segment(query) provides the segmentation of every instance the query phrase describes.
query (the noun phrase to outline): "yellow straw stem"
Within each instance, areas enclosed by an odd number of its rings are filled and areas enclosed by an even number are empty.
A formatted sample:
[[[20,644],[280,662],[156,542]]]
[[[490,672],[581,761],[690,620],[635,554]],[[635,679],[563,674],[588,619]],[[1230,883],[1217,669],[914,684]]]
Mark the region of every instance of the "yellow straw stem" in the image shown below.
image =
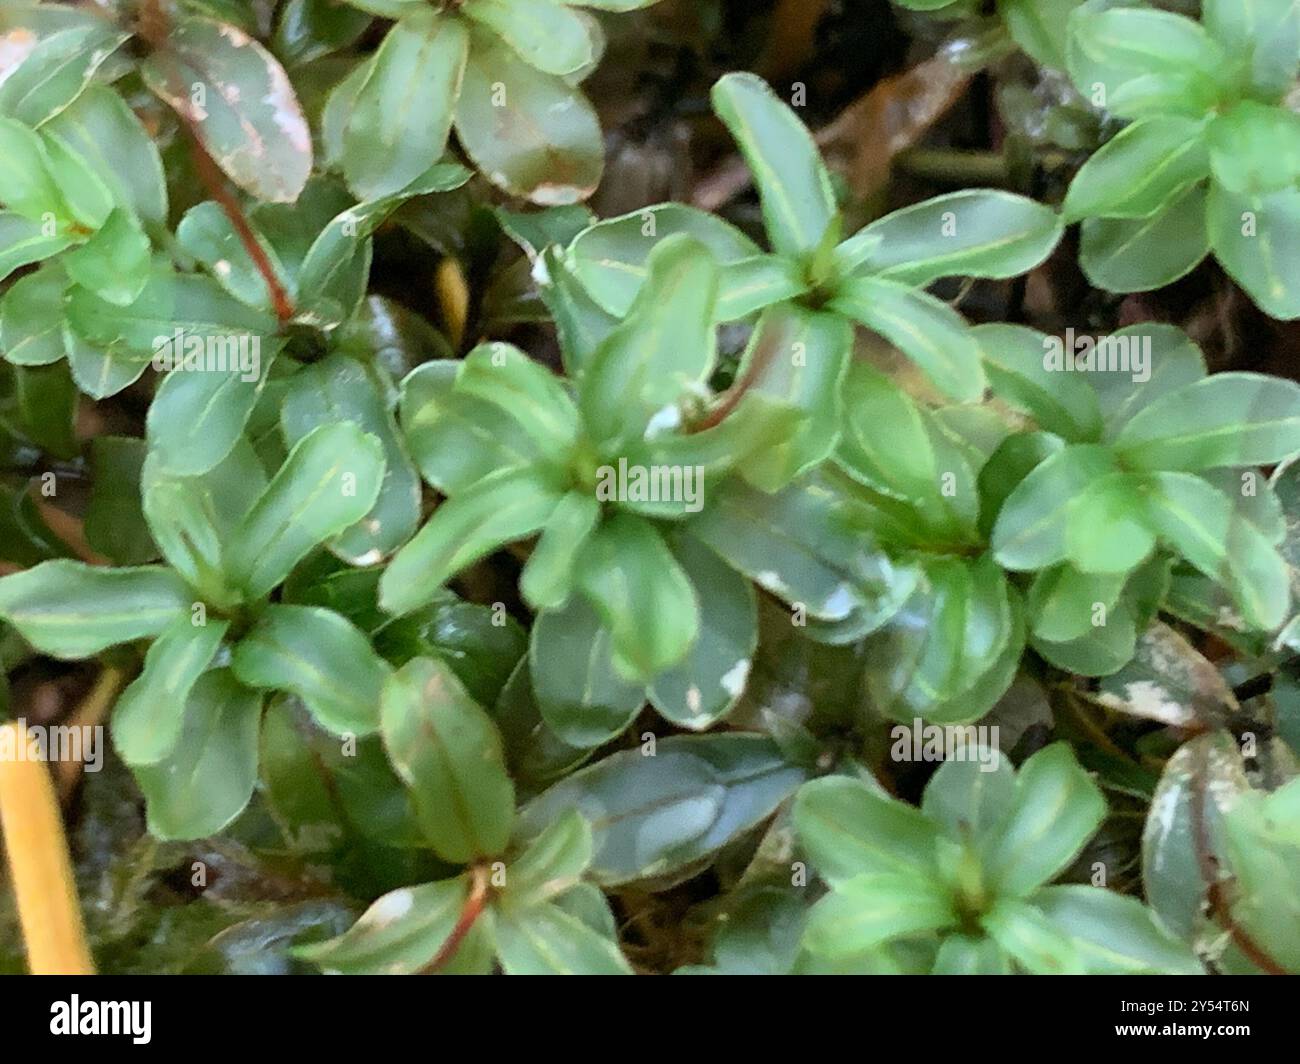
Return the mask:
[[[0,760],[0,824],[31,974],[95,974],[86,938],[59,804],[51,775],[43,761],[34,756]],[[0,727],[0,749],[19,751],[27,739],[20,725],[10,723]]]
[[[456,259],[449,256],[443,259],[438,265],[435,276],[435,284],[440,307],[447,333],[453,347],[458,350],[463,340],[468,317],[471,294],[462,267]]]

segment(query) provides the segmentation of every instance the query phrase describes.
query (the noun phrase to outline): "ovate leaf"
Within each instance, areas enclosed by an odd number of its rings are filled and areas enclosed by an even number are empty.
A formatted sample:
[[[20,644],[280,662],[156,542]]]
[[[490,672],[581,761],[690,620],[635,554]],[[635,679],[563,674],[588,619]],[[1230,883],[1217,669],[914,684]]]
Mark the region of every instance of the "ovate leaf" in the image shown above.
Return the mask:
[[[295,446],[282,466],[234,534],[226,559],[226,570],[251,599],[267,595],[311,549],[353,525],[369,511],[378,495],[385,470],[381,442],[347,421],[316,428]]]
[[[837,210],[829,175],[809,132],[788,105],[781,101],[764,81],[752,74],[732,73],[719,80],[711,93],[715,110],[732,133],[753,172],[761,196],[768,235],[776,252],[801,258],[809,255],[819,247]]]
[[[424,832],[440,858],[457,863],[500,855],[510,836],[514,818],[514,789],[505,765],[499,732],[484,710],[472,701],[445,663],[418,657],[392,675],[383,687],[381,727],[387,751],[403,781],[410,787]]]
[[[235,182],[262,201],[289,202],[295,201],[312,169],[311,134],[291,84],[279,62],[257,41],[234,26],[204,18],[182,17],[173,24],[164,46],[146,60],[140,69],[147,85],[186,120],[212,157]]]
[[[90,657],[111,646],[160,634],[179,618],[188,618],[193,595],[178,576],[166,568],[152,566],[115,569],[102,568],[67,559],[55,559],[0,579],[0,615],[37,649],[52,656],[72,660]]]
[[[378,729],[380,692],[389,669],[374,652],[364,634],[338,614],[326,609],[276,604],[268,607],[256,624],[237,644],[230,664],[234,675],[248,686],[297,693],[321,727],[337,735],[365,735]]]
[[[207,672],[197,680],[185,704],[183,728],[171,756],[156,764],[137,766],[133,772],[146,799],[149,832],[160,839],[198,839],[217,833],[241,813],[251,797],[257,778],[258,730],[262,696],[240,685],[226,668]]]

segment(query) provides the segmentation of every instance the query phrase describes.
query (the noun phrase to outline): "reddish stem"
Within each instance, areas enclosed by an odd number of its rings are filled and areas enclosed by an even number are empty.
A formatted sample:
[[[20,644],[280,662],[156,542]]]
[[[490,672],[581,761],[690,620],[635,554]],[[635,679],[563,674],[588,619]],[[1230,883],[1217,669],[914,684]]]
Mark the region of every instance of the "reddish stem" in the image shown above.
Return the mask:
[[[457,921],[451,932],[435,957],[423,971],[427,974],[434,974],[446,966],[456,953],[486,907],[489,893],[488,870],[482,866],[476,866],[471,870],[472,880],[470,892],[465,901]]]
[[[1218,876],[1218,860],[1212,850],[1206,813],[1208,756],[1203,753],[1193,779],[1191,816],[1193,824],[1195,854],[1202,879],[1205,884],[1210,917],[1221,925],[1244,956],[1264,973],[1272,975],[1287,975],[1286,970],[1266,952],[1232,916],[1228,884]]]
[[[174,108],[189,137],[196,171],[210,197],[218,203],[229,220],[246,252],[266,285],[275,314],[282,325],[294,316],[294,308],[287,292],[277,277],[269,258],[259,242],[240,204],[229,188],[222,172],[206,148],[198,124],[182,105]],[[141,9],[136,29],[139,34],[154,50],[156,55],[168,68],[167,74],[172,94],[179,100],[183,100],[185,93],[176,91],[182,82],[165,49],[170,27],[167,16],[157,0],[146,0]]]

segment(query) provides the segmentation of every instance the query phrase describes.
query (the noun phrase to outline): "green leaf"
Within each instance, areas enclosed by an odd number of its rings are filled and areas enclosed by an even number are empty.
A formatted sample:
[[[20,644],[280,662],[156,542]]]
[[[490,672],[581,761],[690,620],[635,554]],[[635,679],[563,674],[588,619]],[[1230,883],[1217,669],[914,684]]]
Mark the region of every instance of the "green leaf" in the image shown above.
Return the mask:
[[[226,668],[205,672],[196,682],[185,704],[183,728],[171,756],[156,764],[135,766],[133,772],[146,800],[149,833],[160,839],[199,839],[219,832],[244,810],[253,792],[257,777],[258,739],[261,695],[239,685]]]
[[[426,9],[409,12],[389,31],[372,60],[352,104],[343,135],[342,165],[350,188],[363,200],[372,200],[399,192],[431,167],[444,153],[469,53],[469,36],[463,23]]]
[[[772,887],[757,887],[742,892],[718,921],[713,943],[714,966],[686,966],[676,969],[674,974],[769,975],[791,974],[799,955],[803,930],[806,923],[806,909],[796,891]]]
[[[472,700],[446,664],[422,657],[408,663],[389,678],[383,687],[381,727],[386,749],[401,779],[411,788],[417,812],[428,841],[442,859],[456,863],[498,856],[507,846],[514,820],[514,788],[507,771],[499,733],[485,711]]]
[[[764,447],[743,462],[743,473],[749,481],[765,490],[778,490],[822,461],[834,447],[841,431],[842,387],[852,348],[852,333],[848,323],[837,316],[808,310],[793,303],[782,303],[763,311],[737,372],[737,380],[748,381],[750,394],[769,396],[796,409],[802,420],[793,437],[783,443],[768,439]]]
[[[655,677],[648,690],[649,699],[659,713],[678,726],[694,731],[706,730],[729,713],[744,692],[758,641],[757,605],[752,585],[696,540],[680,535],[673,543],[673,553],[689,579],[699,604],[700,634],[681,663]]]
[[[833,775],[802,786],[793,807],[793,823],[798,839],[820,876],[836,889],[860,876],[907,876],[920,885],[936,873],[935,844],[938,837],[937,827],[921,810],[876,791],[858,779]]]
[[[84,244],[65,255],[61,261],[72,281],[108,302],[121,306],[129,306],[138,298],[149,277],[151,248],[148,238],[135,220],[125,210],[118,208],[111,213],[102,227]]]
[[[1297,891],[1300,886],[1297,859],[1300,855],[1300,833],[1296,832],[1299,788],[1294,778],[1267,796],[1257,791],[1244,795],[1228,812],[1224,821],[1225,849],[1233,872],[1236,895],[1232,908],[1233,917],[1257,943],[1264,943],[1271,959],[1288,972],[1300,971],[1300,941],[1295,932],[1298,910]]]
[[[938,975],[1010,975],[1010,960],[995,941],[987,937],[973,938],[966,935],[950,934],[944,938],[937,953],[931,974]]]
[[[1142,875],[1144,895],[1164,926],[1180,938],[1190,941],[1201,922],[1206,886],[1199,862],[1206,856],[1226,866],[1222,839],[1222,816],[1250,789],[1237,742],[1225,731],[1218,731],[1190,739],[1169,758],[1151,803],[1142,838]]]
[[[712,316],[718,285],[716,265],[701,244],[689,236],[674,236],[660,243],[649,256],[648,275],[626,320],[603,341],[579,383],[579,407],[591,438],[603,450],[629,440],[642,438],[652,417],[704,383],[713,370],[717,347]]]
[[[970,189],[930,199],[894,212],[868,225],[835,252],[836,267],[844,274],[871,275],[921,288],[943,277],[964,276],[1002,279],[1022,275],[1046,260],[1062,237],[1063,223],[1054,210],[1025,197],[997,190]]]
[[[468,0],[460,8],[461,15],[485,27],[508,44],[528,65],[546,73],[557,75],[572,74],[589,66],[596,58],[592,37],[584,20],[557,0],[532,0],[523,6],[507,0]]]
[[[587,292],[567,264],[560,248],[552,247],[541,254],[534,264],[539,293],[554,321],[560,343],[563,366],[572,378],[578,379],[589,365],[600,345],[619,323],[618,319],[602,308]]]
[[[213,660],[229,627],[229,621],[217,620],[196,625],[190,616],[175,619],[151,645],[145,657],[143,672],[122,692],[115,706],[111,724],[114,746],[125,763],[134,766],[156,764],[173,753],[181,736],[186,705],[193,688]]]
[[[1256,373],[1228,372],[1200,380],[1158,397],[1133,417],[1117,435],[1114,446],[1125,462],[1135,468],[1194,472],[1216,468],[1272,464],[1300,451],[1300,384]]]
[[[407,445],[425,479],[441,493],[454,496],[495,472],[528,467],[540,463],[547,457],[517,419],[499,406],[455,388],[460,362],[436,361],[415,368],[401,384],[400,419]]]
[[[249,687],[293,692],[301,698],[317,722],[332,734],[348,736],[369,735],[379,727],[380,692],[389,669],[374,652],[364,634],[338,614],[322,608],[274,604],[267,608],[253,627],[235,646],[230,666],[236,678]]]
[[[1098,606],[1107,612],[1114,608],[1126,583],[1128,572],[1100,574],[1081,572],[1072,565],[1065,564],[1038,572],[1028,592],[1027,605],[1031,629],[1036,637],[1052,642],[1067,642],[1082,638],[1097,624]]]
[[[426,608],[406,617],[395,620],[380,616],[375,646],[385,658],[400,666],[416,656],[436,657],[448,664],[474,700],[485,707],[495,703],[527,648],[527,634],[520,624],[496,605],[488,606],[463,601],[448,593]],[[363,574],[377,582],[378,572]]]
[[[999,565],[1017,571],[1030,571],[1046,568],[1064,560],[1068,554],[1067,537],[1078,496],[1098,478],[1117,471],[1116,461],[1109,449],[1095,445],[1079,445],[1067,448],[1046,459],[1015,488],[1002,507],[992,532],[992,548]]]
[[[1026,973],[1037,975],[1080,975],[1086,972],[1083,960],[1073,941],[1061,928],[1047,918],[1036,906],[1013,897],[1002,897],[980,920],[981,926],[1007,955]]]
[[[633,975],[616,942],[597,933],[580,920],[553,904],[544,904],[523,910],[500,909],[495,915],[494,926],[497,954],[507,975]]]
[[[980,359],[980,350],[961,315],[936,297],[902,283],[871,277],[857,277],[842,283],[828,308],[878,332],[916,364],[945,395],[960,401],[977,400],[982,396],[986,381]]]
[[[58,361],[65,356],[63,310],[68,281],[60,268],[51,266],[25,275],[14,281],[0,301],[0,351],[8,362],[18,365],[47,365]]]
[[[326,942],[297,948],[294,953],[327,971],[347,974],[416,974],[432,962],[453,931],[468,894],[468,886],[464,877],[395,890],[380,897],[344,935]]]
[[[48,258],[67,248],[72,242],[67,236],[48,234],[42,225],[12,211],[0,211],[0,279],[6,277],[16,269]]]
[[[56,364],[47,366],[15,366],[12,371],[13,395],[16,400],[14,429],[25,438],[58,458],[71,459],[79,453],[80,445],[75,435],[74,426],[79,404],[77,390],[66,365]]]
[[[0,579],[0,615],[41,652],[68,660],[88,658],[113,645],[159,635],[180,617],[188,618],[192,595],[183,582],[168,569],[155,566],[107,569],[59,558]]]
[[[1105,439],[1113,440],[1134,415],[1160,397],[1206,377],[1205,360],[1198,346],[1178,327],[1149,322],[1119,330],[1111,335],[1111,340],[1128,341],[1132,353],[1134,342],[1142,346],[1135,349],[1140,352],[1150,344],[1149,373],[1144,381],[1133,378],[1143,375],[1117,372],[1097,373],[1090,379],[1099,401],[1106,426]]]
[[[575,445],[579,430],[577,411],[563,383],[548,369],[512,345],[497,342],[478,346],[467,355],[456,374],[455,392],[481,401],[499,409],[501,413],[517,422],[535,445],[535,453],[561,465]]]
[[[1058,741],[1025,760],[1017,775],[1015,799],[1000,830],[988,838],[983,853],[991,888],[1001,894],[1024,898],[1065,869],[1100,825],[1106,813],[1106,802],[1099,788],[1078,763],[1070,746]],[[1005,949],[1010,947],[998,937]]]
[[[106,22],[75,26],[41,37],[23,60],[6,71],[6,77],[0,85],[0,113],[33,127],[40,126],[70,105],[114,54],[129,35]]]
[[[596,850],[588,878],[601,886],[612,886],[640,879],[677,877],[768,817],[805,777],[802,770],[786,762],[773,741],[758,735],[734,734],[669,738],[656,743],[652,757],[638,749],[616,753],[552,786],[521,811],[521,828],[526,835],[536,835],[563,813],[576,808],[591,823]]]
[[[995,749],[972,744],[959,748],[961,757],[944,761],[927,783],[923,794],[922,811],[929,820],[943,827],[951,841],[965,844],[981,840],[999,827],[1015,801],[1015,773],[1008,759]],[[900,729],[891,756],[900,761],[913,757],[910,729]]]
[[[169,564],[211,605],[225,607],[239,602],[240,595],[228,585],[222,558],[239,524],[266,487],[266,475],[251,445],[240,439],[225,458],[205,474],[195,477],[181,477],[162,469],[157,451],[148,454],[141,473],[142,508],[150,531]]]
[[[1090,382],[1077,375],[1047,368],[1052,348],[1064,342],[1023,326],[994,323],[975,327],[972,332],[982,351],[992,390],[998,397],[1034,418],[1041,428],[1076,443],[1096,441],[1100,435],[1102,423],[1096,392]]]
[[[108,187],[116,204],[132,212],[149,225],[163,225],[168,213],[166,182],[158,148],[135,113],[116,92],[104,86],[93,84],[43,127],[47,132],[60,138],[80,155]]]
[[[699,604],[688,577],[672,555],[657,529],[642,518],[620,513],[602,522],[583,551],[578,574],[580,587],[610,630],[615,668],[627,679],[645,683],[683,660],[699,632]]]
[[[1066,548],[1072,565],[1086,573],[1120,575],[1130,572],[1146,560],[1155,547],[1155,536],[1150,519],[1145,484],[1142,478],[1129,473],[1120,472],[1102,475],[1078,495],[1066,532]]]
[[[234,533],[226,558],[226,570],[250,599],[267,596],[312,548],[334,537],[363,517],[372,507],[380,489],[384,471],[382,444],[352,423],[323,425],[307,435],[293,448],[285,462]]]
[[[755,583],[788,603],[801,605],[813,619],[837,623],[863,617],[870,622],[862,633],[880,625],[896,612],[916,584],[917,574],[910,566],[896,565],[860,533],[854,530],[837,497],[824,485],[815,481],[798,483],[772,496],[732,480],[722,487],[702,513],[688,524],[689,532]]]
[[[1201,25],[1186,17],[1159,10],[1120,8],[1101,10],[1086,5],[1071,16],[1067,56],[1069,72],[1078,90],[1095,104],[1125,118],[1138,118],[1149,114],[1174,113],[1197,117],[1205,114],[1226,90],[1221,79],[1229,66],[1226,56]]]
[[[1214,118],[1208,128],[1210,158],[1216,182],[1229,192],[1246,195],[1265,195],[1295,186],[1300,179],[1300,116],[1281,107],[1274,107],[1247,100]]]
[[[1084,220],[1081,230],[1080,264],[1089,281],[1095,286],[1114,292],[1140,292],[1161,288],[1187,275],[1203,260],[1210,250],[1210,238],[1206,228],[1205,211],[1207,190],[1196,184],[1169,201],[1165,206],[1147,218],[1130,219],[1092,218]]]
[[[574,6],[613,12],[626,12],[648,7],[660,1],[658,0],[564,0]]]
[[[344,324],[363,302],[373,251],[371,236],[396,209],[412,197],[449,191],[461,187],[472,173],[455,162],[435,162],[397,192],[346,208],[337,213],[312,241],[303,258],[298,274],[298,319],[328,332]]]
[[[901,937],[951,927],[959,921],[952,899],[942,885],[916,874],[875,873],[851,878],[837,884],[831,894],[817,903],[810,912],[804,940],[806,948],[814,954],[834,958],[854,956]]]
[[[544,206],[569,205],[586,199],[599,183],[604,163],[603,141],[596,113],[582,93],[563,78],[534,69],[494,35],[477,28],[471,31],[471,49],[454,121],[460,143],[482,173],[498,187]]]
[[[416,531],[420,515],[420,488],[418,475],[408,455],[374,373],[358,361],[336,353],[294,374],[281,400],[280,421],[287,445],[291,447],[319,426],[346,420],[381,442],[384,460],[383,480],[373,506],[360,522],[348,529],[330,543],[330,549],[353,565],[371,565],[390,555]]]
[[[761,249],[741,231],[715,215],[681,204],[669,203],[649,207],[618,217],[601,221],[579,233],[565,253],[565,260],[591,297],[605,310],[619,318],[628,315],[648,275],[650,255],[658,245],[675,236],[686,235],[704,245],[723,271],[723,291],[727,268],[761,257]]]
[[[69,369],[78,388],[89,397],[97,400],[118,394],[140,378],[149,365],[147,360],[124,349],[122,345],[111,345],[106,348],[87,342],[65,327],[64,334]]]
[[[1284,622],[1291,599],[1286,564],[1268,537],[1249,519],[1246,509],[1203,478],[1185,473],[1155,473],[1150,500],[1151,520],[1161,538],[1180,553],[1194,567],[1232,592],[1247,625],[1266,631],[1274,631]]]
[[[1273,317],[1284,320],[1300,319],[1300,265],[1297,260],[1300,247],[1300,190],[1290,189],[1263,196],[1236,195],[1214,183],[1210,189],[1206,209],[1210,245],[1225,270],[1243,287],[1258,306]]]
[[[158,369],[167,369],[182,363],[184,355],[195,355],[191,341],[207,342],[207,348],[234,360],[236,341],[245,337],[251,342],[274,332],[277,324],[272,316],[251,309],[226,295],[212,279],[198,275],[180,275],[160,266],[151,275],[137,298],[125,307],[107,301],[87,290],[73,288],[67,304],[68,323],[85,339],[105,346],[120,343],[134,353],[156,357]],[[230,362],[231,372],[250,368]],[[178,335],[182,340],[179,348],[175,347]]]
[[[1023,433],[1013,433],[1002,442],[980,471],[977,482],[980,499],[980,513],[979,530],[987,539],[998,515],[1012,493],[1028,475],[1048,458],[1064,450],[1067,444],[1059,437],[1042,431]]]
[[[1032,648],[1051,664],[1064,671],[1087,677],[1103,677],[1115,673],[1132,659],[1138,635],[1136,610],[1126,599],[1122,598],[1106,618],[1106,624],[1095,627],[1078,638],[1062,642],[1052,642],[1037,636],[1031,639]]]
[[[259,268],[247,251],[241,237],[223,208],[215,201],[207,200],[189,209],[176,228],[176,237],[181,247],[200,262],[223,289],[244,304],[268,313],[274,310],[270,289]],[[291,298],[295,287],[279,257],[276,250],[260,231],[252,230],[252,235],[270,265],[273,274]]]
[[[617,502],[622,510],[665,520],[685,520],[703,509],[707,499],[733,469],[742,470],[751,481],[781,480],[779,467],[758,464],[774,448],[789,440],[802,422],[799,413],[789,405],[758,392],[746,392],[737,405],[716,424],[698,430],[657,431],[658,425],[647,426],[647,437],[624,444],[616,460],[596,467],[596,497],[603,502]],[[670,406],[661,421],[676,421],[681,411]]]
[[[1019,648],[1011,643],[1018,624],[1005,578],[987,555],[972,565],[957,559],[933,558],[924,564],[926,583],[868,646],[867,686],[882,714],[903,722],[922,716],[947,723],[973,720],[987,711],[1012,681],[1017,667],[1004,661],[1004,651],[1013,650],[1018,658]]]
[[[595,748],[624,732],[646,702],[644,685],[627,680],[615,669],[611,633],[585,598],[574,595],[563,609],[542,611],[534,622],[528,651],[533,690],[542,721],[562,742],[576,748]]]
[[[291,696],[270,699],[262,729],[260,754],[263,786],[270,808],[285,821],[296,850],[328,853],[341,846],[353,851],[357,862],[364,865],[378,853],[397,866],[395,875],[402,880],[421,875],[433,861],[415,815],[410,792],[393,772],[379,736],[342,740],[318,727],[299,700]],[[368,890],[382,889],[393,877],[375,877],[371,869],[362,872]]]
[[[27,126],[8,118],[0,117],[0,187],[3,191],[1,202],[28,220],[40,219],[48,213],[60,221],[68,221],[68,208],[53,177],[47,151],[47,142]]]
[[[380,582],[381,604],[386,611],[400,616],[431,600],[450,577],[504,545],[531,536],[545,526],[563,495],[547,478],[527,468],[501,470],[471,485],[443,503],[420,532],[395,555]]]
[[[1138,121],[1127,127],[1090,157],[1072,181],[1062,212],[1069,221],[1098,216],[1113,218],[1149,218],[1170,204],[1190,186],[1210,176],[1210,154],[1204,120],[1174,115],[1158,115]]]
[[[837,212],[831,180],[811,136],[802,122],[762,79],[752,74],[734,73],[722,77],[714,86],[711,96],[716,113],[733,135],[750,167],[761,196],[766,228],[774,249],[781,254],[803,258],[816,251]]]
[[[246,370],[211,371],[171,370],[159,387],[146,419],[146,432],[151,452],[158,453],[160,465],[168,471],[183,475],[197,475],[207,472],[227,456],[240,438],[260,394],[274,353],[274,348],[263,359],[257,337],[248,338],[248,346],[241,346],[240,338],[232,336],[224,349],[226,359],[237,359],[245,364]]]
[[[212,157],[234,182],[262,201],[293,202],[301,192],[312,168],[312,146],[309,128],[291,84],[279,62],[255,39],[233,26],[205,18],[181,17],[172,24],[164,46],[144,61],[140,72],[147,86],[182,116]]]
[[[1135,898],[1088,886],[1069,885],[1044,888],[1034,896],[1034,904],[1052,924],[1069,935],[1089,974],[1201,974],[1203,969],[1192,950],[1172,936],[1157,923],[1151,910]]]
[[[367,12],[325,0],[291,0],[283,8],[276,25],[274,51],[291,66],[305,64],[354,43],[369,27],[372,21]]]
[[[102,434],[91,441],[92,489],[84,525],[87,542],[97,551],[122,565],[137,565],[156,560],[160,553],[152,538],[143,514],[140,482],[145,453],[143,440]]]
[[[593,495],[571,490],[558,504],[543,528],[541,536],[526,564],[520,580],[520,593],[533,609],[541,611],[558,609],[568,601],[570,593],[577,583],[577,565],[588,542],[600,519],[601,507]]]
[[[508,864],[506,885],[501,896],[503,907],[523,908],[549,901],[563,894],[578,884],[582,874],[590,864],[594,851],[591,827],[576,810],[560,816],[527,846],[521,854]]]
[[[1300,11],[1291,0],[1253,0],[1243,3],[1232,0],[1205,0],[1202,6],[1202,21],[1209,33],[1234,60],[1248,59],[1246,75],[1250,87],[1262,95],[1276,98],[1284,93],[1295,79],[1300,61]]]
[[[574,747],[560,739],[543,720],[537,699],[534,695],[528,659],[519,661],[492,709],[493,716],[501,730],[512,774],[520,785],[534,791],[579,766],[591,757],[592,751]],[[570,607],[577,603],[586,606],[576,598]]]
[[[888,375],[859,362],[850,367],[845,390],[847,408],[843,436],[836,452],[839,465],[849,476],[872,491],[873,518],[886,508],[925,541],[972,541],[978,505],[971,465],[928,413]],[[890,538],[886,530],[871,522],[882,538]]]
[[[1040,64],[1060,70],[1065,70],[1067,31],[1070,13],[1081,4],[1083,0],[999,0],[998,10],[1012,37],[1019,46]]]
[[[43,143],[45,167],[62,200],[62,210],[54,212],[56,218],[61,218],[84,229],[96,229],[104,222],[114,205],[110,189],[94,170],[88,161],[58,136],[42,131],[40,137]]]

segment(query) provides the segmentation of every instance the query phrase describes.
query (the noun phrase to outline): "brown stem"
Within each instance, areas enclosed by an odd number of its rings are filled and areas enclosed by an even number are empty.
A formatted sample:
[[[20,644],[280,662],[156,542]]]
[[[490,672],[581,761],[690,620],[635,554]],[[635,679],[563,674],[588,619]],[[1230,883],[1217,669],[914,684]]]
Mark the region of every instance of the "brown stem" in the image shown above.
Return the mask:
[[[1269,955],[1234,918],[1231,912],[1230,883],[1220,878],[1217,860],[1211,846],[1206,810],[1208,758],[1203,750],[1202,755],[1194,773],[1191,808],[1194,849],[1202,880],[1205,884],[1210,917],[1222,926],[1242,954],[1266,975],[1287,975],[1286,969]]]
[[[203,144],[195,125],[188,116],[182,116],[190,138],[196,169],[209,194],[220,206],[226,215],[267,288],[277,319],[283,324],[291,320],[295,312],[287,292],[276,275],[268,256],[258,240],[239,202],[229,189],[219,168]]]
[[[756,349],[751,363],[744,372],[720,398],[719,402],[698,421],[690,425],[689,432],[694,433],[702,432],[718,426],[733,412],[747,394],[764,375],[775,357],[780,344],[770,340],[766,344]]]
[[[70,726],[83,729],[102,726],[119,694],[132,677],[132,670],[112,665],[106,665],[91,690],[66,723]],[[54,766],[59,798],[66,804],[73,795],[83,767],[83,760],[72,758],[58,761]]]
[[[198,122],[187,112],[183,102],[173,107],[189,137],[196,171],[210,197],[219,204],[229,220],[246,252],[266,285],[274,311],[281,324],[287,323],[294,316],[294,308],[286,290],[280,282],[265,251],[257,240],[251,225],[237,199],[230,190],[222,172],[205,146]],[[142,6],[136,29],[139,34],[154,50],[155,55],[166,65],[170,93],[178,101],[184,101],[186,94],[179,76],[165,47],[170,30],[167,16],[158,0],[147,0]]]
[[[435,974],[447,965],[456,953],[484,910],[488,899],[489,876],[487,868],[482,865],[476,865],[471,870],[471,887],[455,926],[435,957],[424,970],[424,974]]]

